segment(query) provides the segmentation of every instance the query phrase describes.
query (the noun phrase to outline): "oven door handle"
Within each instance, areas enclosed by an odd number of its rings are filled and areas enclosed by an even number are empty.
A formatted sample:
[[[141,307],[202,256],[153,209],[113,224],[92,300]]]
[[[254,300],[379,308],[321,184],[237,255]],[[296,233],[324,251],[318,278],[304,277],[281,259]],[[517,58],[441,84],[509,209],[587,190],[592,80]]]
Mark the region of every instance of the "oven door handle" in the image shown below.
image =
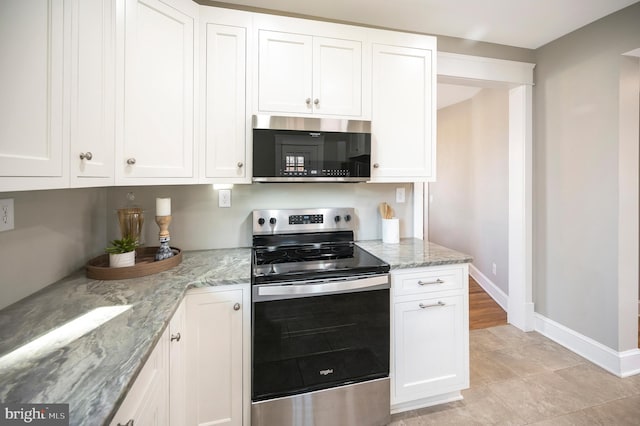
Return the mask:
[[[292,296],[317,295],[340,292],[354,291],[366,289],[373,287],[384,288],[383,286],[389,287],[389,282],[388,275],[376,276],[352,280],[336,281],[329,281],[321,283],[298,284],[276,285],[266,285],[258,287],[258,296]]]

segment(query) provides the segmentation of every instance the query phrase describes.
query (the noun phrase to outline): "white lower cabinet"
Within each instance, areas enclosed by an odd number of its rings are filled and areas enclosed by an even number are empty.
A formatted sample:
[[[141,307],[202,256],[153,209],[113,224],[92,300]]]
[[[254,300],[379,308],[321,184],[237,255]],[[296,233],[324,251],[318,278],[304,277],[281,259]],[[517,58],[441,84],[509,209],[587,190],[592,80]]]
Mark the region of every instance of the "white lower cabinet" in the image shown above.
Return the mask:
[[[433,405],[461,398],[460,391],[469,386],[468,278],[468,265],[460,265],[399,270],[392,271],[392,313],[391,396],[392,413]]]
[[[185,346],[183,338],[185,321],[185,305],[183,300],[150,356],[146,362],[110,424],[112,426],[179,426],[184,424],[185,408],[185,398],[178,396],[180,392],[184,393],[184,376],[185,360],[184,356]]]
[[[187,350],[187,391],[186,395],[187,407],[187,424],[191,426],[200,425],[220,425],[239,426],[249,424],[248,397],[249,388],[250,354],[249,348],[250,328],[250,285],[215,287],[190,290],[186,297],[188,339]]]

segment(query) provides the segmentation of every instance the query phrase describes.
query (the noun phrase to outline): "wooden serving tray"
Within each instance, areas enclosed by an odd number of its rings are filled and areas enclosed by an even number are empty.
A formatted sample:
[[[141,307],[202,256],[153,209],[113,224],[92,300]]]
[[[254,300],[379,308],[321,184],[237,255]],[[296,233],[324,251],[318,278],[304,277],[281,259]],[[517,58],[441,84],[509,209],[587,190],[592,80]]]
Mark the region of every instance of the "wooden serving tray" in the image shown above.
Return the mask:
[[[155,261],[155,255],[158,249],[158,245],[154,247],[140,247],[136,249],[136,265],[128,267],[114,268],[109,268],[109,254],[103,254],[88,261],[86,265],[86,277],[98,280],[114,280],[134,278],[155,274],[169,269],[181,263],[182,259],[182,250],[171,246],[174,256],[165,260]]]

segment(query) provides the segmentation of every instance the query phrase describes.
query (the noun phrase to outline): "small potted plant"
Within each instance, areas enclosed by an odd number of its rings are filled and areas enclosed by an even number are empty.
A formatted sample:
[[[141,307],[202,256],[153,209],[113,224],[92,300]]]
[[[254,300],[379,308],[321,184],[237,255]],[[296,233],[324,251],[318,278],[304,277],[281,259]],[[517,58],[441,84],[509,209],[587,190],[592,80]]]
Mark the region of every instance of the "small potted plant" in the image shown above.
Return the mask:
[[[135,266],[135,250],[138,245],[137,241],[133,238],[126,236],[119,240],[114,240],[111,242],[111,246],[106,248],[105,252],[109,254],[109,266],[113,268]]]

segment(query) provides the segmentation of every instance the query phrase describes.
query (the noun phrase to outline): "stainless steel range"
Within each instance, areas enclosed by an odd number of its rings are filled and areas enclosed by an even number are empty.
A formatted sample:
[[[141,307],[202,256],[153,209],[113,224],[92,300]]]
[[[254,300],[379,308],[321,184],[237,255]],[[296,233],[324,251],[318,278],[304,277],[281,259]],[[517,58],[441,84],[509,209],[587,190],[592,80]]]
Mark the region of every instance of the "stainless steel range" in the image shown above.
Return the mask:
[[[383,425],[388,423],[390,418],[389,359],[389,265],[354,244],[354,234],[356,219],[354,209],[257,210],[253,212],[252,311],[252,407],[251,424],[260,426]]]

